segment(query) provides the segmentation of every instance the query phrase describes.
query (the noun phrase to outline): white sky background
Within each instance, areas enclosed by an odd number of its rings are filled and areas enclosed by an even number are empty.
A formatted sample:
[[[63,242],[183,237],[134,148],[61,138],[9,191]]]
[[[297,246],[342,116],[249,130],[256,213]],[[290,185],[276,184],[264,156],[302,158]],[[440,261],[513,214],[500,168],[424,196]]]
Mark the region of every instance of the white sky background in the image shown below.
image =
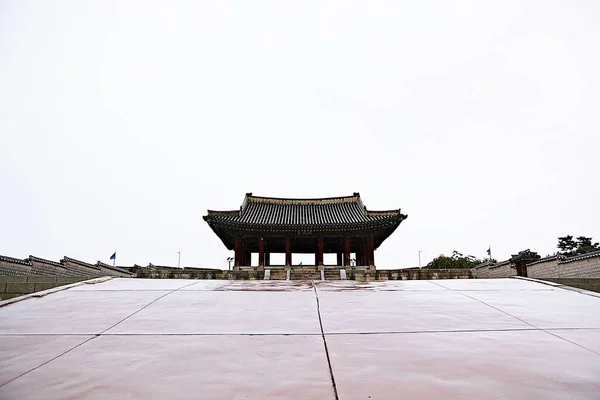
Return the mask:
[[[90,262],[105,261],[117,249],[117,264],[177,264],[177,251],[182,251],[182,266],[226,267],[227,250],[202,219],[208,209],[238,209],[245,193],[279,197],[329,197],[360,192],[368,209],[400,209],[409,216],[375,254],[378,268],[415,267],[421,249],[423,265],[439,254],[459,251],[484,258],[489,244],[497,260],[528,247],[544,255],[554,252],[558,236],[568,234],[600,237],[599,141],[600,73],[600,1],[457,2],[337,1],[53,1],[0,1],[0,254],[22,258],[31,255],[57,260],[65,255]]]

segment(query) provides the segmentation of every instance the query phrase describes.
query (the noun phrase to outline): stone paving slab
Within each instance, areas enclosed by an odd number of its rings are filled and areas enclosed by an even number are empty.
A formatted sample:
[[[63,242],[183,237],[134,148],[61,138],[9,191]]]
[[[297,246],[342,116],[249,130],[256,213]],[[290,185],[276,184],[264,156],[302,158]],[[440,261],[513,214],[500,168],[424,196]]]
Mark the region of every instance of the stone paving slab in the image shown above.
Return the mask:
[[[563,329],[561,330],[547,330],[551,333],[574,343],[581,346],[600,354],[600,329]]]
[[[287,398],[325,400],[334,398],[323,342],[321,336],[102,336],[92,340],[60,358],[0,388],[0,399],[168,399],[172,400],[183,399],[276,399]]]
[[[203,399],[264,399],[335,399],[334,380],[339,399],[435,399],[494,398],[537,399],[597,399],[600,392],[600,298],[535,282],[512,279],[363,282],[297,282],[255,281],[247,282],[138,279],[115,279],[105,282],[82,285],[0,307],[0,399]]]
[[[347,291],[343,292],[319,292],[321,314],[325,333],[341,333],[435,331],[494,329],[520,329],[531,328],[527,324],[457,292],[449,291],[414,292],[392,291],[365,292],[361,291]]]
[[[600,392],[600,356],[541,331],[521,331],[515,332],[428,333],[383,335],[334,335],[327,338],[333,371],[340,399],[511,399],[597,399]]]
[[[22,336],[4,335],[0,337],[0,386],[24,373],[45,363],[91,338],[94,336],[78,335],[50,335]]]
[[[258,291],[178,291],[170,294],[130,318],[106,333],[135,334],[149,333],[154,334],[321,334],[314,291],[280,292]]]
[[[463,292],[471,297],[512,315],[536,327],[544,329],[561,328],[600,328],[600,298],[583,294],[573,291],[557,288],[550,291],[539,291],[535,290],[514,292],[493,291]]]
[[[189,279],[151,279],[129,278],[114,278],[105,282],[101,285],[94,284],[92,285],[81,285],[69,290],[74,291],[125,291],[146,290],[157,291],[174,290],[182,288],[189,285],[202,284],[204,281]]]
[[[97,334],[117,323],[162,296],[169,293],[168,291],[122,291],[114,292],[109,295],[101,291],[78,291],[69,289],[41,297],[28,299],[0,308],[0,341],[3,334]]]
[[[523,290],[530,291],[538,291],[543,290],[545,291],[560,290],[553,285],[540,284],[540,283],[523,279],[511,278],[497,278],[495,279],[455,279],[435,280],[427,281],[450,290],[463,291],[511,291],[511,292]]]
[[[317,288],[322,291],[353,291],[357,290],[364,291],[446,291],[448,289],[434,283],[436,281],[414,280],[398,280],[382,281],[360,282],[349,280],[339,281],[316,281]]]

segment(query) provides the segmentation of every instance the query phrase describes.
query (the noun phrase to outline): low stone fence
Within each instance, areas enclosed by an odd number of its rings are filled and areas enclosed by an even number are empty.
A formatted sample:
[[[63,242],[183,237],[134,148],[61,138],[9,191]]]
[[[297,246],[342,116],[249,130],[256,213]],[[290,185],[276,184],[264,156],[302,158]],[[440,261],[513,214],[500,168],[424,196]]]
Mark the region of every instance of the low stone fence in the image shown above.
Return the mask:
[[[170,279],[229,279],[228,272],[227,270],[204,268],[199,268],[191,267],[181,268],[165,266],[155,266],[151,264],[147,267],[136,266],[133,270],[134,276],[138,278]]]
[[[59,286],[70,284],[84,280],[88,278],[74,277],[40,276],[0,276],[0,300],[4,300],[28,294],[53,288]]]
[[[136,267],[134,271],[136,278],[177,279],[223,279],[246,280],[264,280],[266,271],[260,271],[256,268],[246,268],[242,270],[231,271],[215,269],[189,267],[185,268],[179,268],[164,266],[152,266],[146,267]],[[347,267],[346,272],[347,279],[362,281],[385,280],[407,280],[430,279],[467,279],[472,277],[469,269],[419,269],[379,270],[370,270],[363,268],[355,268]],[[290,276],[291,280],[308,279],[320,280],[320,272],[317,268],[301,267],[297,268],[291,267]],[[270,280],[284,280],[288,277],[285,269],[271,269],[270,274]],[[339,280],[339,269],[325,269],[325,276],[328,281],[333,276],[333,280]]]
[[[468,268],[444,269],[412,268],[414,269],[388,270],[376,270],[374,273],[369,271],[369,274],[374,275],[374,280],[414,280],[421,279],[425,280],[440,279],[468,279],[472,277],[471,272]]]

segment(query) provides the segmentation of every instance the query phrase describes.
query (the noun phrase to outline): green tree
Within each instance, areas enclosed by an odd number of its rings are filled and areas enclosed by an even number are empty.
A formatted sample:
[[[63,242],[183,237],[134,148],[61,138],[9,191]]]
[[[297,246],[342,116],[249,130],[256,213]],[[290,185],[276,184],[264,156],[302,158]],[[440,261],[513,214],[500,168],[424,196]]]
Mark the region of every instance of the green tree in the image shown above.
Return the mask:
[[[564,256],[569,257],[580,254],[583,254],[595,251],[600,250],[600,244],[597,242],[592,244],[592,237],[578,236],[575,241],[572,235],[568,235],[566,236],[558,238],[558,244],[559,254]]]
[[[440,269],[465,268],[471,268],[483,262],[482,260],[470,255],[466,256],[454,250],[451,256],[446,256],[442,254],[434,259],[423,268]]]
[[[559,241],[557,246],[559,250],[559,254],[566,256],[571,256],[575,254],[575,250],[577,249],[577,243],[573,240],[573,236],[572,235],[568,235],[563,237],[559,237],[558,240]]]
[[[576,250],[576,254],[583,254],[595,251],[600,250],[600,245],[598,242],[594,243],[592,243],[592,237],[587,237],[581,236],[576,238],[577,249]]]

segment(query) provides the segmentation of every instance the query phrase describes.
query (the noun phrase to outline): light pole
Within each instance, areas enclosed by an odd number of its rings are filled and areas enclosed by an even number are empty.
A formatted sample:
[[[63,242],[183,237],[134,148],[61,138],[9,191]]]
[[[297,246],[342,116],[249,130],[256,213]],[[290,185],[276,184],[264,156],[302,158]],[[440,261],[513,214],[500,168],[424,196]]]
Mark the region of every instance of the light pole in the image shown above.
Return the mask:
[[[231,257],[229,257],[227,258],[229,271],[231,271],[231,263],[233,260],[233,258]]]
[[[418,253],[419,263],[419,267],[421,270],[421,252],[423,252],[419,250]]]
[[[180,260],[181,252],[180,251],[176,252],[178,253],[178,269],[180,266]]]

